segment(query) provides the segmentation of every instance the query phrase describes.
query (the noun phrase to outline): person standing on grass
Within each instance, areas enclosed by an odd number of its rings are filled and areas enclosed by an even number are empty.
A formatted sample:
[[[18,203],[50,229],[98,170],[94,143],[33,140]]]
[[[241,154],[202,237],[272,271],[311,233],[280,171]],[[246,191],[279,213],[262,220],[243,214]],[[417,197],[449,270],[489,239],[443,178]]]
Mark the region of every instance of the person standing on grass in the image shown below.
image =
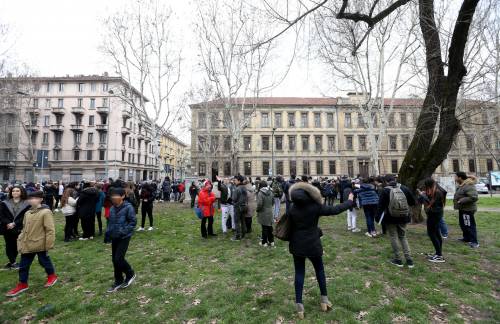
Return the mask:
[[[392,264],[402,268],[403,265],[399,243],[402,247],[408,268],[413,268],[414,264],[411,255],[410,247],[406,238],[407,225],[410,221],[410,206],[415,206],[415,199],[410,190],[405,186],[398,183],[393,175],[386,175],[385,178],[387,185],[382,192],[379,199],[376,221],[379,221],[383,216],[382,223],[385,225],[390,238],[391,246],[393,250],[394,257],[391,261]]]
[[[345,197],[345,202],[336,206],[332,206],[324,205],[320,191],[313,186],[305,182],[300,182],[293,185],[290,189],[290,193],[291,203],[288,215],[291,225],[291,229],[289,247],[289,252],[293,255],[295,274],[295,281],[294,281],[297,312],[300,319],[304,319],[304,309],[302,296],[305,274],[305,262],[306,258],[310,260],[314,267],[321,294],[320,303],[321,309],[326,312],[332,309],[332,305],[327,296],[326,277],[322,258],[323,252],[321,241],[322,232],[318,225],[320,216],[337,215],[354,205],[352,193]]]
[[[273,205],[275,206],[274,196],[274,192],[270,190],[266,181],[264,179],[258,183],[259,189],[257,193],[257,209],[256,207],[258,221],[262,228],[262,232],[260,245],[265,247],[270,246],[274,246],[273,226],[272,225],[274,220],[273,209]]]
[[[347,229],[348,231],[352,231],[354,233],[360,232],[360,230],[357,226],[357,212],[355,208],[356,204],[355,205],[348,209],[347,212]],[[342,181],[341,185],[342,189],[341,199],[340,200],[342,204],[352,192],[353,194],[353,185],[349,178],[345,177]],[[356,196],[355,198],[354,202],[355,200],[356,202]]]
[[[44,194],[44,201],[45,205],[47,205],[51,211],[54,210],[54,200],[57,193],[56,189],[57,190],[54,185],[51,181],[48,181],[43,188]]]
[[[145,231],[146,214],[149,219],[150,228],[149,226],[148,231],[153,231],[153,212],[154,194],[153,187],[148,183],[144,182],[141,188],[140,194],[141,200],[141,215],[142,213],[141,227],[136,230],[139,231]]]
[[[224,180],[217,176],[218,184],[218,189],[221,194],[220,202],[221,200],[221,218],[222,222],[221,223],[223,234],[226,234],[228,230],[227,225],[229,218],[231,222],[233,222],[234,216],[234,211],[231,198],[231,191],[229,187],[229,179],[225,178]]]
[[[293,184],[294,184],[297,182],[296,175],[294,174],[292,174],[289,179],[284,186],[285,203],[286,211],[287,212],[288,212],[291,202],[289,194],[289,190]]]
[[[458,186],[453,199],[454,205],[454,209],[459,211],[459,223],[464,237],[458,240],[465,243],[468,243],[471,248],[478,248],[479,246],[477,235],[476,224],[474,215],[477,210],[477,206],[476,203],[478,199],[478,194],[475,185],[477,182],[476,178],[472,176],[467,176],[465,172],[456,172],[455,180]]]
[[[103,190],[103,184],[101,183],[96,183],[95,187],[98,192],[98,198],[96,203],[95,210],[96,217],[98,224],[98,235],[101,236],[103,232],[102,231],[103,227],[102,226],[102,211],[104,203],[105,197],[105,193],[101,190]]]
[[[17,270],[19,266],[16,261],[18,255],[17,240],[23,227],[23,221],[26,213],[30,208],[30,206],[26,200],[27,196],[25,189],[22,186],[16,185],[11,187],[10,188],[6,200],[0,202],[0,234],[3,234],[5,243],[5,250],[9,261],[4,268],[8,269]]]
[[[248,199],[246,187],[244,182],[245,180],[242,175],[237,175],[235,178],[235,182],[236,188],[232,196],[233,206],[234,206],[235,220],[234,224],[235,226],[235,236],[230,240],[238,241],[245,237],[246,231],[247,233],[245,220],[248,206]]]
[[[125,190],[125,200],[130,203],[133,207],[136,215],[138,214],[139,205],[140,201],[137,197],[136,189],[135,185],[133,181],[129,181],[126,183]]]
[[[196,185],[195,181],[192,181],[192,182],[189,188],[189,192],[191,200],[191,208],[194,208],[195,203],[197,195],[198,195],[198,188]]]
[[[247,200],[247,211],[245,219],[246,233],[251,233],[252,231],[252,222],[254,214],[255,214],[257,202],[256,201],[256,189],[253,183],[251,178],[250,177],[246,180]]]
[[[61,199],[65,189],[64,185],[62,181],[59,181],[57,184],[56,191],[57,189],[57,193],[55,197],[55,211],[59,211],[60,205],[59,207],[60,201]]]
[[[170,179],[167,175],[164,180],[161,187],[162,189],[163,201],[170,201],[171,185]]]
[[[281,201],[283,194],[283,178],[280,176],[278,176],[272,181],[271,188],[273,195],[274,204],[273,215],[273,219],[276,220],[278,219],[280,215],[280,211]]]
[[[55,229],[52,211],[45,205],[41,205],[44,199],[44,195],[42,191],[37,191],[28,195],[28,202],[31,207],[25,214],[23,222],[23,227],[19,236],[17,243],[18,250],[21,255],[19,267],[19,282],[16,287],[6,293],[6,297],[14,297],[27,290],[28,288],[29,269],[36,255],[40,264],[45,270],[47,277],[46,288],[53,286],[58,280],[54,267],[47,252],[54,247],[55,237]]]
[[[84,182],[82,191],[81,191],[78,199],[76,208],[78,216],[81,220],[81,224],[83,233],[80,239],[81,241],[92,240],[95,235],[95,212],[96,206],[99,196],[97,189],[92,186],[90,182]]]
[[[198,196],[198,205],[202,212],[203,217],[201,223],[201,233],[202,237],[206,239],[209,236],[216,236],[213,230],[214,216],[215,208],[214,210],[215,195],[212,191],[212,186],[211,182],[207,180]],[[208,222],[208,229],[207,226],[207,220]]]
[[[125,201],[125,189],[120,187],[111,189],[110,195],[113,206],[110,211],[110,215],[105,234],[105,243],[111,243],[112,251],[112,260],[114,271],[114,284],[108,289],[107,293],[113,293],[120,289],[124,289],[130,286],[136,278],[135,272],[125,258],[126,253],[137,222],[136,216],[133,207],[129,202]]]
[[[360,205],[363,209],[366,220],[367,228],[367,232],[364,234],[369,237],[376,237],[377,233],[375,227],[375,216],[376,216],[379,199],[379,197],[374,185],[374,178],[369,178],[368,180],[364,180],[359,189],[354,190],[354,192],[358,197]]]
[[[435,249],[435,253],[428,255],[428,261],[435,263],[443,263],[445,260],[442,255],[442,237],[440,231],[440,222],[443,217],[444,209],[444,201],[446,197],[439,188],[436,182],[431,178],[424,179],[423,187],[424,191],[422,192],[418,191],[419,194],[418,199],[420,203],[424,204],[424,208],[427,215],[427,232]]]
[[[179,202],[182,204],[185,198],[185,186],[184,181],[181,180],[178,187],[180,197],[179,198]]]
[[[69,187],[64,190],[63,195],[61,199],[61,208],[64,218],[65,216],[64,238],[64,242],[69,242],[74,239],[76,239],[73,232],[74,226],[74,222],[76,217],[76,211],[77,199],[74,198],[75,190],[74,188]]]

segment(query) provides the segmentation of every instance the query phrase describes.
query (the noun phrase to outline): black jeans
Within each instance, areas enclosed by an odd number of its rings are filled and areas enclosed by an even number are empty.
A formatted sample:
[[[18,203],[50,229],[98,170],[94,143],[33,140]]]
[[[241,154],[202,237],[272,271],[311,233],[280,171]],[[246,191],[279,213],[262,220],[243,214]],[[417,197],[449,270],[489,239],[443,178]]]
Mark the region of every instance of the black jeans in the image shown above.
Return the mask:
[[[62,196],[58,195],[56,195],[55,198],[55,204],[54,202],[55,208],[58,208],[60,200],[61,200]]]
[[[245,223],[246,229],[246,233],[251,233],[252,231],[252,217],[245,217]]]
[[[67,241],[73,237],[75,236],[74,233],[74,224],[76,216],[75,215],[71,215],[69,216],[65,216],[64,238],[65,241]]]
[[[428,214],[427,221],[427,231],[428,235],[430,238],[435,250],[435,254],[439,256],[442,256],[442,238],[440,230],[440,222],[443,216],[442,213],[438,214],[434,214],[430,213],[432,214]]]
[[[96,217],[98,225],[98,229],[100,236],[102,233],[102,212],[100,211],[98,212],[96,212]]]
[[[166,201],[170,201],[170,192],[168,191],[163,191],[163,200]]]
[[[194,208],[195,204],[196,196],[192,197],[194,196],[191,196],[191,208]]]
[[[272,226],[268,226],[262,225],[262,244],[269,244],[274,242],[273,229],[273,227]]]
[[[70,217],[74,218],[72,219],[72,223],[73,229],[72,228],[73,235],[74,237],[78,237],[79,233],[78,232],[78,227],[80,219],[78,215],[76,214]]]
[[[245,234],[247,233],[246,224],[246,214],[247,208],[245,207],[234,206],[234,210],[235,220],[234,219],[235,227],[235,238],[238,239],[244,238]]]
[[[29,253],[25,254],[21,254],[21,258],[19,272],[19,281],[22,283],[28,283],[29,275],[29,270],[35,256],[38,256],[38,260],[40,265],[44,268],[47,275],[50,275],[55,273],[54,267],[48,254],[45,250],[44,252]]]
[[[83,238],[87,238],[94,237],[95,235],[95,213],[91,213],[90,215],[86,215],[82,217],[81,222],[83,232],[82,236]]]
[[[294,255],[295,280],[294,284],[295,288],[296,303],[302,303],[302,296],[304,283],[305,273],[305,257],[296,256]],[[315,270],[317,282],[318,282],[321,294],[321,296],[327,296],[326,279],[322,257],[318,256],[319,257],[308,257],[312,264]]]
[[[201,235],[206,238],[209,235],[214,235],[213,228],[214,217],[212,216],[208,217],[203,217],[203,218],[201,222]],[[206,224],[208,218],[208,229]],[[208,231],[208,235],[207,233]]]
[[[143,201],[142,204],[141,208],[142,218],[141,227],[144,228],[146,219],[146,215],[147,215],[149,219],[150,227],[153,227],[153,202],[145,201]]]
[[[465,242],[478,243],[476,225],[475,218],[474,216],[475,212],[472,212],[459,210],[459,222],[463,233],[463,237]]]
[[[16,231],[6,230],[4,234],[5,248],[6,254],[8,258],[10,263],[12,264],[16,262],[17,254],[18,256],[17,243],[18,234]]]
[[[112,259],[114,271],[115,284],[119,285],[124,282],[123,273],[126,280],[130,279],[135,274],[130,264],[126,261],[125,257],[131,238],[117,239],[112,239]]]

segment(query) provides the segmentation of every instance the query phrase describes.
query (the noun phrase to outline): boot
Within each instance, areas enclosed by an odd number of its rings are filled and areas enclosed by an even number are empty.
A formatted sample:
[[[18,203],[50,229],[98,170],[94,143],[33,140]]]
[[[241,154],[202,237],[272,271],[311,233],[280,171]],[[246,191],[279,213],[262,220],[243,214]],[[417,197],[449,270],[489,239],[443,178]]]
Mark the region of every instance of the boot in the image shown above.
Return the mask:
[[[297,310],[297,314],[298,318],[302,320],[303,318],[304,320],[304,305],[301,303],[297,303],[296,306]]]
[[[320,303],[321,309],[323,312],[327,312],[331,310],[332,310],[332,303],[329,301],[327,296],[321,296],[321,301]]]

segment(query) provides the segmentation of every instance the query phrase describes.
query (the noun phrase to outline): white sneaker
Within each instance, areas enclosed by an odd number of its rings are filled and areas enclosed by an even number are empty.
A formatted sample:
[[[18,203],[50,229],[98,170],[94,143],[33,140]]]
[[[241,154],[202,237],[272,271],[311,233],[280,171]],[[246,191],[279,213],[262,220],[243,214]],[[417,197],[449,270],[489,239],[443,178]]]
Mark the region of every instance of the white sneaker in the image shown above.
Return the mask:
[[[358,228],[353,228],[352,231],[354,233],[355,233],[362,231]]]
[[[81,241],[87,241],[88,239],[89,238],[84,238],[82,237],[78,239]]]
[[[154,228],[153,227],[149,227],[148,230],[148,231],[152,231]]]
[[[139,231],[144,231],[145,229],[143,227],[139,227],[136,231],[141,232]]]
[[[275,245],[275,242],[271,242],[270,245],[272,247],[276,246]]]
[[[347,230],[350,231],[353,229],[352,227],[348,226]]]
[[[365,235],[368,237],[372,238],[373,237],[372,234],[371,234],[367,232],[365,232]]]
[[[89,236],[89,240],[93,240],[95,238],[91,236],[90,238]]]

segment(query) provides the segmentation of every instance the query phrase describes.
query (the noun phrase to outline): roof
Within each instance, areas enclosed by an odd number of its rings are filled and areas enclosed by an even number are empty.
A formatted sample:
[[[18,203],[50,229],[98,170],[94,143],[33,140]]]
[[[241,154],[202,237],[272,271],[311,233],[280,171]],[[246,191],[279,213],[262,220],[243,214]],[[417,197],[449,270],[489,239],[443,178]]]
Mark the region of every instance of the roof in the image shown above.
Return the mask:
[[[261,97],[259,98],[234,98],[231,100],[232,104],[239,105],[245,104],[246,105],[273,106],[332,106],[336,104],[337,100],[336,98],[320,97],[316,98],[298,97]],[[195,106],[199,106],[203,104],[207,104],[211,106],[216,106],[221,105],[225,103],[225,101],[221,99],[214,100],[204,103],[203,102],[191,105],[191,107]]]

